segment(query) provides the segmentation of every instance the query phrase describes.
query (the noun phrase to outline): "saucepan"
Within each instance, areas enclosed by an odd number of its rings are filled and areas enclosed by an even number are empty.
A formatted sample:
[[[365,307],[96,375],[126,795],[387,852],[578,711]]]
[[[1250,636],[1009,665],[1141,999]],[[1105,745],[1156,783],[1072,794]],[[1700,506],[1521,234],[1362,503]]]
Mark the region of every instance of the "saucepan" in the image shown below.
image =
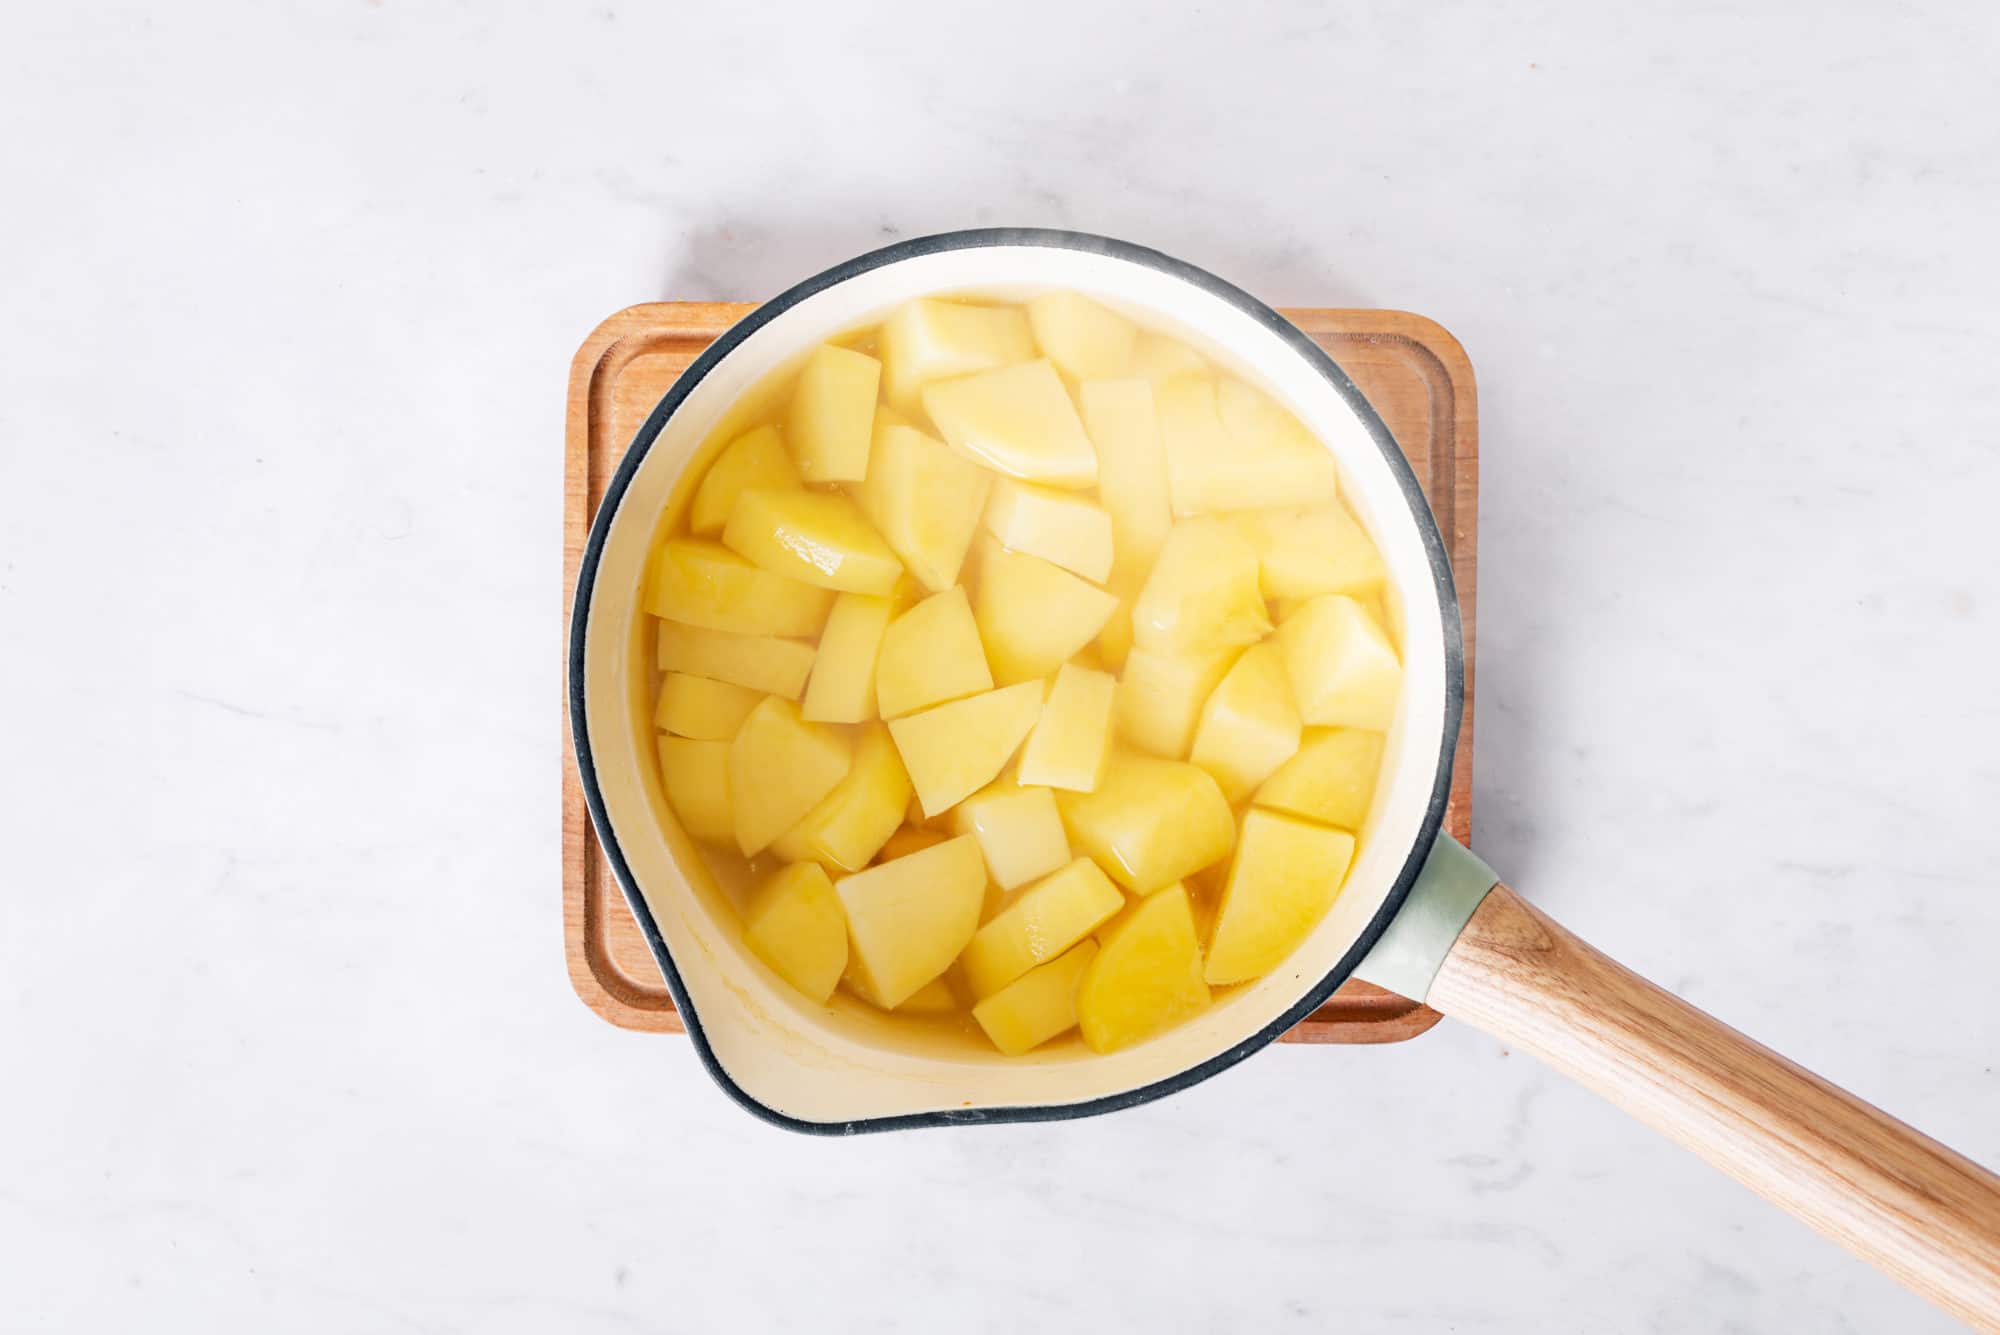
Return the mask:
[[[1499,881],[1492,870],[1441,830],[1464,694],[1460,617],[1444,543],[1414,474],[1382,421],[1336,362],[1270,308],[1208,272],[1141,246],[1070,232],[1003,229],[958,232],[896,244],[827,269],[756,309],[704,352],[659,401],[612,478],[582,557],[570,635],[568,699],[576,758],[595,829],[704,1064],[723,1089],[750,1112],[792,1130],[827,1133],[1058,1119],[1112,1112],[1183,1090],[1247,1058],[1321,1005],[1348,977],[1361,977],[1469,1023],[1571,1075],[1961,1317],[2000,1331],[2000,1178],[1664,992],[1578,940]],[[684,499],[683,474],[737,399],[821,340],[873,320],[914,296],[946,292],[1017,298],[1052,289],[1076,289],[1177,337],[1284,402],[1338,457],[1346,502],[1374,538],[1392,576],[1406,681],[1356,863],[1332,909],[1284,967],[1232,993],[1197,1018],[1130,1048],[1099,1056],[1073,1044],[1011,1060],[976,1042],[909,1034],[853,1008],[804,1003],[740,947],[726,891],[668,812],[651,758],[652,731],[644,706],[653,671],[640,596],[647,549]]]

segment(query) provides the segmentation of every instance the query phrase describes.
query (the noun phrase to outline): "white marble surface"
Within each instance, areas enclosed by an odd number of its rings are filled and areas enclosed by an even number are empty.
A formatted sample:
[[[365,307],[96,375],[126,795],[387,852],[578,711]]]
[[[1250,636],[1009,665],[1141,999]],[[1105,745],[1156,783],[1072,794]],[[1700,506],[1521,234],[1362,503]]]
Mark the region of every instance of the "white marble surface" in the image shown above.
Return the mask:
[[[1146,6],[1008,5],[947,25],[936,6],[508,6],[353,3],[6,7],[0,24],[0,620],[0,1058],[0,1330],[624,1331],[1160,1328],[1498,1332],[1943,1331],[1943,1317],[1586,1094],[1454,1025],[1385,1050],[1275,1050],[1179,1099],[1094,1123],[818,1142],[764,1129],[711,1090],[684,1042],[615,1032],[577,1002],[562,971],[557,910],[559,460],[567,357],[599,316],[647,297],[753,297],[889,238],[977,223],[1067,224],[1159,244],[1282,302],[1409,307],[1452,327],[1480,370],[1483,447],[1477,841],[1490,860],[1577,930],[1726,1018],[1989,1163],[2000,1161],[2000,713],[1993,692],[2000,609],[1992,504],[2000,489],[2000,142],[1994,132],[1990,5],[1714,7],[1209,5],[1175,20]]]

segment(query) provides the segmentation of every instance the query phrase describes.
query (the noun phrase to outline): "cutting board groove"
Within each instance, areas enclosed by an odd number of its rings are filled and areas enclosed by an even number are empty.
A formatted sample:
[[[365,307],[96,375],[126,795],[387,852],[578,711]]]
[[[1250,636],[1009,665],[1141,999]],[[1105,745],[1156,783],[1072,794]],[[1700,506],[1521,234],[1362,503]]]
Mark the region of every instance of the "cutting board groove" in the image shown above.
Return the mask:
[[[1451,555],[1464,618],[1467,674],[1465,711],[1446,821],[1456,837],[1469,842],[1478,485],[1476,402],[1472,369],[1461,346],[1445,329],[1423,317],[1393,310],[1287,309],[1282,313],[1336,359],[1381,414],[1410,461],[1430,500]],[[566,419],[563,616],[565,659],[569,612],[582,548],[606,483],[638,428],[679,373],[752,305],[725,303],[660,302],[632,306],[610,317],[587,337],[572,364]],[[652,957],[591,832],[573,756],[565,744],[562,771],[562,894],[565,949],[571,980],[584,1003],[616,1026],[650,1032],[683,1031]],[[1289,1042],[1378,1043],[1414,1038],[1437,1022],[1437,1012],[1355,980],[1285,1036]]]

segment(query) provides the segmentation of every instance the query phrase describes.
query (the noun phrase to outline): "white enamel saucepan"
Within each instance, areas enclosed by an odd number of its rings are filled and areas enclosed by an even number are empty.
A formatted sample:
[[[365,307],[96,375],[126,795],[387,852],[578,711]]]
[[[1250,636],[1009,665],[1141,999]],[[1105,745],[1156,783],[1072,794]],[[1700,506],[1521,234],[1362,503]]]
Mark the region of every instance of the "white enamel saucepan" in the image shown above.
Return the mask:
[[[1415,478],[1386,428],[1338,365],[1267,306],[1204,271],[1143,248],[1094,236],[1034,230],[985,230],[915,240],[863,256],[810,279],[756,310],[709,348],[670,389],[635,438],[598,512],[580,568],[570,644],[569,707],[579,768],[595,828],[705,1065],[730,1096],[758,1115],[795,1130],[837,1133],[931,1125],[1055,1119],[1113,1111],[1184,1089],[1251,1055],[1319,1006],[1348,976],[1360,976],[1472,1024],[1568,1073],[1964,1319],[2000,1332],[2000,1178],[1792,1064],[1598,954],[1527,904],[1440,829],[1462,710],[1463,665],[1459,615],[1444,546]],[[975,1038],[890,1024],[859,1003],[814,1007],[741,948],[726,890],[671,816],[659,787],[645,702],[654,670],[640,590],[648,547],[689,498],[682,476],[733,402],[821,340],[880,318],[907,298],[941,292],[1013,298],[1072,288],[1180,338],[1289,406],[1336,455],[1345,499],[1373,536],[1392,574],[1407,674],[1359,857],[1331,911],[1285,965],[1166,1034],[1106,1056],[1064,1041],[1024,1058],[1003,1058]]]

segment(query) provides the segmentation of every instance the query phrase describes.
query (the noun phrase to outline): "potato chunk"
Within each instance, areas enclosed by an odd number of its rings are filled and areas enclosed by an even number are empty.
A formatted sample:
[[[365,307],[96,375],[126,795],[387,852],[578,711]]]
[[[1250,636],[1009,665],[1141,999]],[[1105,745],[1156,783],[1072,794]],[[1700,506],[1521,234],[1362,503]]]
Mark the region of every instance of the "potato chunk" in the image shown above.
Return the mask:
[[[678,672],[671,672],[662,680],[655,713],[655,724],[661,730],[694,739],[727,741],[763,697],[762,693],[744,687]]]
[[[1098,952],[1097,943],[1085,940],[1058,958],[1031,970],[973,1007],[973,1016],[1000,1052],[1016,1057],[1073,1028],[1078,1021],[1077,994],[1079,980]]]
[[[796,989],[815,1002],[824,1004],[837,986],[848,961],[848,936],[844,910],[823,868],[810,862],[786,866],[764,881],[753,894],[744,912],[744,939],[753,952]]]
[[[1213,775],[1231,803],[1239,803],[1299,749],[1302,727],[1299,713],[1293,701],[1281,655],[1273,644],[1252,645],[1237,661],[1204,705],[1192,744],[1190,760]]]
[[[925,817],[934,817],[994,780],[1021,745],[1042,712],[1042,683],[1031,681],[979,694],[889,722],[889,727],[921,802]]]
[[[1110,516],[1095,504],[1073,493],[1002,477],[993,486],[985,514],[985,526],[1005,547],[1046,560],[1100,584],[1109,577],[1113,561],[1113,538]]]
[[[831,609],[833,592],[763,569],[721,544],[702,539],[669,539],[657,550],[648,571],[646,610],[658,617],[708,629],[746,635],[783,636],[816,636]]]
[[[1059,670],[1041,716],[1022,753],[1019,769],[1020,783],[1087,792],[1095,788],[1109,754],[1116,683],[1109,674],[1067,662]]]
[[[1387,571],[1372,541],[1343,507],[1330,506],[1304,512],[1258,511],[1232,516],[1230,522],[1258,553],[1261,589],[1267,599],[1306,599],[1330,592],[1365,598],[1381,590]]]
[[[851,767],[845,777],[794,826],[774,841],[770,848],[787,861],[813,860],[850,872],[866,867],[900,826],[913,790],[888,730],[878,721],[860,730]]]
[[[1136,581],[1150,568],[1171,526],[1172,516],[1159,423],[1151,385],[1141,379],[1089,380],[1078,389],[1082,419],[1099,459],[1099,498],[1111,520],[1117,570]]]
[[[903,573],[901,563],[851,500],[839,494],[802,490],[771,490],[752,488],[741,493],[726,525],[723,540],[727,547],[763,568],[800,582],[838,591],[883,596],[891,593]]]
[[[1052,791],[1045,787],[1024,787],[1002,778],[964,800],[951,810],[951,832],[978,838],[991,878],[1003,890],[1010,890],[1064,866],[1071,860],[1068,842]]]
[[[1300,507],[1332,502],[1337,492],[1337,471],[1331,454],[1284,409],[1240,381],[1196,375],[1168,377],[1156,388],[1170,492],[1175,513],[1184,516],[1226,511]]]
[[[1097,458],[1066,390],[1051,364],[1041,360],[934,383],[922,392],[923,406],[947,443],[965,457],[1007,476],[1069,489],[1089,488],[1097,479]]]
[[[734,819],[731,811],[728,771],[729,742],[663,736],[657,741],[663,784],[669,804],[691,838],[710,843],[728,843],[734,835]]]
[[[1137,329],[1130,321],[1075,291],[1057,291],[1035,298],[1027,304],[1027,314],[1037,346],[1063,373],[1077,380],[1124,375],[1128,370]]]
[[[1254,643],[1271,630],[1259,584],[1258,558],[1250,544],[1228,525],[1211,519],[1178,523],[1172,528],[1133,608],[1134,644],[1145,648],[1177,653],[1205,652]]]
[[[1254,798],[1256,804],[1352,831],[1361,830],[1369,811],[1382,762],[1385,740],[1383,733],[1350,728],[1306,729],[1298,752],[1259,786]]]
[[[802,702],[801,716],[810,722],[860,723],[877,717],[877,665],[884,633],[901,605],[901,595],[905,586],[899,585],[897,592],[882,597],[844,592],[837,598],[823,632]]]
[[[853,759],[849,740],[842,732],[827,725],[803,722],[795,703],[772,696],[751,711],[729,746],[728,772],[736,841],[743,856],[754,856],[807,815],[847,775]]]
[[[928,298],[905,303],[883,324],[880,336],[884,398],[906,413],[918,408],[920,390],[930,382],[1028,361],[1037,356],[1027,317],[1019,308],[986,306]]]
[[[1135,338],[1129,370],[1129,374],[1156,384],[1173,376],[1202,373],[1208,369],[1208,364],[1203,357],[1185,344],[1168,336],[1142,329]]]
[[[1149,894],[1226,857],[1237,836],[1231,810],[1214,779],[1195,765],[1124,752],[1114,757],[1097,789],[1090,793],[1058,792],[1057,803],[1075,846],[1098,861],[1118,883],[1139,894]]]
[[[884,636],[875,678],[880,715],[890,720],[940,703],[993,689],[994,682],[964,589],[955,587],[923,600],[893,619]]]
[[[1356,846],[1353,835],[1280,813],[1253,808],[1244,818],[1242,832],[1216,914],[1204,975],[1212,986],[1255,979],[1279,966],[1316,926],[1340,892]]]
[[[809,482],[856,481],[867,475],[881,364],[866,354],[824,343],[808,357],[794,391],[786,421],[786,434],[795,453],[800,474]]]
[[[993,477],[988,471],[954,453],[948,446],[905,422],[889,420],[886,412],[878,423],[868,477],[854,489],[854,498],[915,579],[933,593],[953,587],[980,521]]]
[[[1077,983],[1076,1009],[1084,1042],[1096,1052],[1112,1052],[1143,1040],[1205,1009],[1211,1000],[1186,886],[1178,883],[1138,901],[1098,933],[1100,949]]]
[[[991,538],[982,543],[978,590],[974,604],[975,618],[995,679],[1003,685],[1051,675],[1098,634],[1117,607],[1116,597],[1041,558],[1007,550]]]
[[[1123,909],[1126,899],[1090,858],[1079,858],[1026,889],[976,932],[959,959],[974,997],[987,998],[1034,967],[1057,956]]]
[[[691,505],[689,526],[694,535],[719,535],[739,494],[747,488],[782,489],[801,487],[802,481],[776,426],[764,425],[735,438],[717,458],[703,478]]]
[[[838,879],[834,888],[846,912],[850,949],[849,976],[868,1000],[889,1009],[900,1005],[948,968],[976,932],[986,880],[985,868],[976,840],[963,836]]]
[[[760,635],[741,635],[709,630],[664,620],[658,629],[656,663],[662,671],[685,673],[796,700],[805,687],[816,656],[812,644]]]
[[[1235,661],[1239,651],[1233,648],[1185,656],[1133,647],[1126,656],[1114,701],[1116,734],[1129,745],[1167,759],[1181,760],[1187,757],[1203,705]]]
[[[1306,723],[1386,731],[1394,720],[1402,674],[1398,656],[1381,629],[1354,599],[1341,595],[1323,595],[1301,605],[1279,629],[1277,639],[1302,720]]]

